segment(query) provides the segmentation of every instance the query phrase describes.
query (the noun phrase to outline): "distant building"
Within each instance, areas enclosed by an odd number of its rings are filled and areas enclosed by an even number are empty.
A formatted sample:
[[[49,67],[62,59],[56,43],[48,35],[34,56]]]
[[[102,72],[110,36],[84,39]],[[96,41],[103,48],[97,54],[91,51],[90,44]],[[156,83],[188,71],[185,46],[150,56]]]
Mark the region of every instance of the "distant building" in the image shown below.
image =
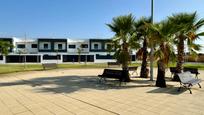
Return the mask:
[[[113,56],[114,52],[114,50],[109,51],[108,48],[111,44],[111,39],[87,39],[79,40],[64,38],[44,38],[30,39],[18,38],[15,37],[11,38],[0,38],[0,40],[8,41],[14,45],[14,49],[10,49],[10,51],[9,55],[5,56],[0,55],[0,62],[1,64],[8,63],[25,63],[23,62],[30,63],[74,63],[79,61],[82,62],[103,63],[105,62],[116,61]],[[135,61],[135,55],[132,55],[132,60]]]

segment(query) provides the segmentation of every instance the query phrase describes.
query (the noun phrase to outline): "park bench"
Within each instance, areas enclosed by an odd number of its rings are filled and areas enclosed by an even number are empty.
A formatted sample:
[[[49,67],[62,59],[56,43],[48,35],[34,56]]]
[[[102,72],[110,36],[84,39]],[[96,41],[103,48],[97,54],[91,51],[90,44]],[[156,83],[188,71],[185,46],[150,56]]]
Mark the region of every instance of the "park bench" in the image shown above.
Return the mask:
[[[118,66],[119,68],[120,64],[121,63],[116,62],[107,62],[108,67]]]
[[[192,76],[190,72],[182,72],[184,73],[180,73],[178,74],[180,81],[180,87],[178,89],[179,92],[182,87],[187,88],[190,92],[190,94],[192,94],[191,87],[194,85],[198,84],[200,89],[201,87],[201,85],[200,84],[202,80],[201,79],[197,79],[193,77]]]
[[[55,63],[43,63],[42,65],[44,70],[47,69],[56,69],[57,68],[57,64]]]
[[[198,72],[198,68],[194,68],[184,67],[183,70],[185,72],[189,71],[190,72],[192,73],[190,74],[195,74],[196,78],[198,78],[198,74],[201,74]]]
[[[177,74],[176,67],[170,67],[171,76],[172,78],[172,74],[173,76],[176,72]]]
[[[103,79],[106,83],[106,79],[109,78],[114,79],[118,79],[120,83],[121,86],[121,82],[122,82],[124,78],[123,77],[123,71],[121,70],[105,69],[104,70],[102,75],[98,75],[99,79],[100,77],[99,81],[101,82]]]
[[[128,70],[133,72],[131,74],[133,75],[135,72],[138,76],[137,70],[138,66],[132,66],[128,67]]]

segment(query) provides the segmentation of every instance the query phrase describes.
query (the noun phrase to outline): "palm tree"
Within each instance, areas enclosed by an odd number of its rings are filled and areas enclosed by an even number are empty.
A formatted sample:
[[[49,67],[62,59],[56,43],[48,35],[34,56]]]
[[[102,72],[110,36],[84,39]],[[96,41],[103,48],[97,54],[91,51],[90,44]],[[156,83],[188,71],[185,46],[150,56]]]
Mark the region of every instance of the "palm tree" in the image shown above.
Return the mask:
[[[80,64],[81,60],[81,54],[83,50],[81,45],[77,48],[78,57],[78,61]]]
[[[172,28],[174,28],[173,32],[175,36],[175,42],[177,45],[177,62],[176,69],[178,73],[180,73],[182,69],[182,65],[184,61],[184,42],[186,41],[191,53],[193,52],[194,53],[200,49],[200,46],[194,43],[197,38],[199,38],[199,36],[203,36],[204,34],[204,32],[197,33],[204,24],[204,19],[197,20],[197,16],[196,12],[193,13],[184,13],[174,14],[173,16],[169,17],[169,21],[170,20],[172,24]],[[178,77],[175,76],[173,80],[177,81],[179,80]]]
[[[142,56],[142,64],[140,73],[140,77],[145,78],[147,78],[148,77],[147,64],[148,50],[147,52],[148,42],[148,35],[147,37],[148,31],[148,25],[147,27],[146,23],[151,23],[151,18],[142,17],[142,18],[138,20],[134,23],[135,31],[136,34],[138,39],[142,40],[143,41],[143,45],[142,48],[139,49],[137,53],[137,57],[140,56]]]
[[[149,24],[150,32],[149,31],[148,35],[151,41],[157,41],[154,43],[156,51],[155,51],[154,55],[155,59],[157,59],[158,70],[157,77],[156,86],[161,87],[166,87],[165,78],[165,71],[167,64],[168,66],[169,61],[174,61],[175,57],[174,48],[173,49],[174,44],[173,40],[174,40],[171,33],[171,25],[169,21],[167,20],[165,20],[157,24]]]
[[[113,22],[111,24],[107,24],[108,27],[114,32],[115,32],[115,37],[114,41],[115,41],[121,44],[120,48],[118,49],[121,49],[117,51],[119,51],[119,58],[118,58],[119,60],[122,64],[122,68],[125,74],[124,82],[125,80],[126,82],[130,81],[130,79],[128,73],[128,62],[130,59],[129,51],[130,45],[128,42],[132,37],[132,34],[131,34],[133,30],[134,18],[131,13],[130,15],[129,13],[129,15],[118,16],[118,17],[113,18]]]

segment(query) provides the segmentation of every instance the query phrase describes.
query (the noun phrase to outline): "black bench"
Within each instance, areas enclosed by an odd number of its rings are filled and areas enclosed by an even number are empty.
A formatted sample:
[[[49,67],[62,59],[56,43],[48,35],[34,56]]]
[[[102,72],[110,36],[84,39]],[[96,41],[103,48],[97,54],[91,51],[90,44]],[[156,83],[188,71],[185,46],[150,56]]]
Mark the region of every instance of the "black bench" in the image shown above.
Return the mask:
[[[123,76],[123,70],[118,70],[108,69],[104,69],[103,74],[102,75],[98,75],[99,79],[100,78],[99,80],[101,83],[102,79],[106,82],[106,78],[111,78],[120,80],[119,81],[121,86],[121,81],[122,83],[124,79]]]
[[[189,71],[190,72],[192,73],[190,74],[195,74],[196,76],[196,78],[198,78],[198,74],[201,74],[198,72],[198,68],[194,68],[184,67],[183,70],[185,72]]]
[[[170,67],[171,77],[173,77],[171,76],[175,74],[179,72],[176,71],[176,67]]]
[[[129,69],[128,70],[133,72],[131,74],[133,75],[135,72],[138,76],[137,70],[138,66],[132,66],[127,68]]]
[[[108,67],[117,66],[119,67],[120,65],[120,63],[116,62],[107,62]]]
[[[42,65],[44,70],[47,69],[56,69],[57,68],[57,64],[55,63],[43,63]]]

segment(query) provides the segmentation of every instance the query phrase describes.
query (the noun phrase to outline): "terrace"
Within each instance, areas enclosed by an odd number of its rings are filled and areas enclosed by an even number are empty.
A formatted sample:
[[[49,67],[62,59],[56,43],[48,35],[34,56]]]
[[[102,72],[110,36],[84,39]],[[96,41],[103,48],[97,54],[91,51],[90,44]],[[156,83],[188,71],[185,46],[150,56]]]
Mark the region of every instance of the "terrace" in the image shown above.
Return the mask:
[[[130,83],[124,84],[120,87],[117,84],[117,82],[109,82],[106,84],[99,84],[96,76],[104,71],[100,68],[98,69],[59,69],[44,71],[35,71],[25,72],[6,74],[2,74],[0,78],[0,104],[1,114],[12,115],[16,114],[21,115],[30,115],[35,114],[50,115],[54,114],[67,115],[78,114],[85,115],[100,114],[109,115],[120,114],[124,115],[131,114],[148,114],[152,115],[161,114],[165,115],[176,114],[183,114],[187,115],[198,114],[204,114],[202,107],[204,106],[203,99],[204,101],[204,92],[203,88],[199,89],[196,85],[192,88],[193,94],[189,94],[189,91],[183,90],[181,92],[177,92],[177,87],[178,89],[180,83],[167,80],[167,88],[159,88],[154,86],[155,83],[148,79],[140,78],[131,78],[132,80]],[[203,79],[204,72],[202,69],[200,72],[199,78]],[[168,70],[166,76],[170,77],[170,73]],[[154,69],[154,73],[156,73],[156,69]],[[202,81],[202,86],[204,85]]]

